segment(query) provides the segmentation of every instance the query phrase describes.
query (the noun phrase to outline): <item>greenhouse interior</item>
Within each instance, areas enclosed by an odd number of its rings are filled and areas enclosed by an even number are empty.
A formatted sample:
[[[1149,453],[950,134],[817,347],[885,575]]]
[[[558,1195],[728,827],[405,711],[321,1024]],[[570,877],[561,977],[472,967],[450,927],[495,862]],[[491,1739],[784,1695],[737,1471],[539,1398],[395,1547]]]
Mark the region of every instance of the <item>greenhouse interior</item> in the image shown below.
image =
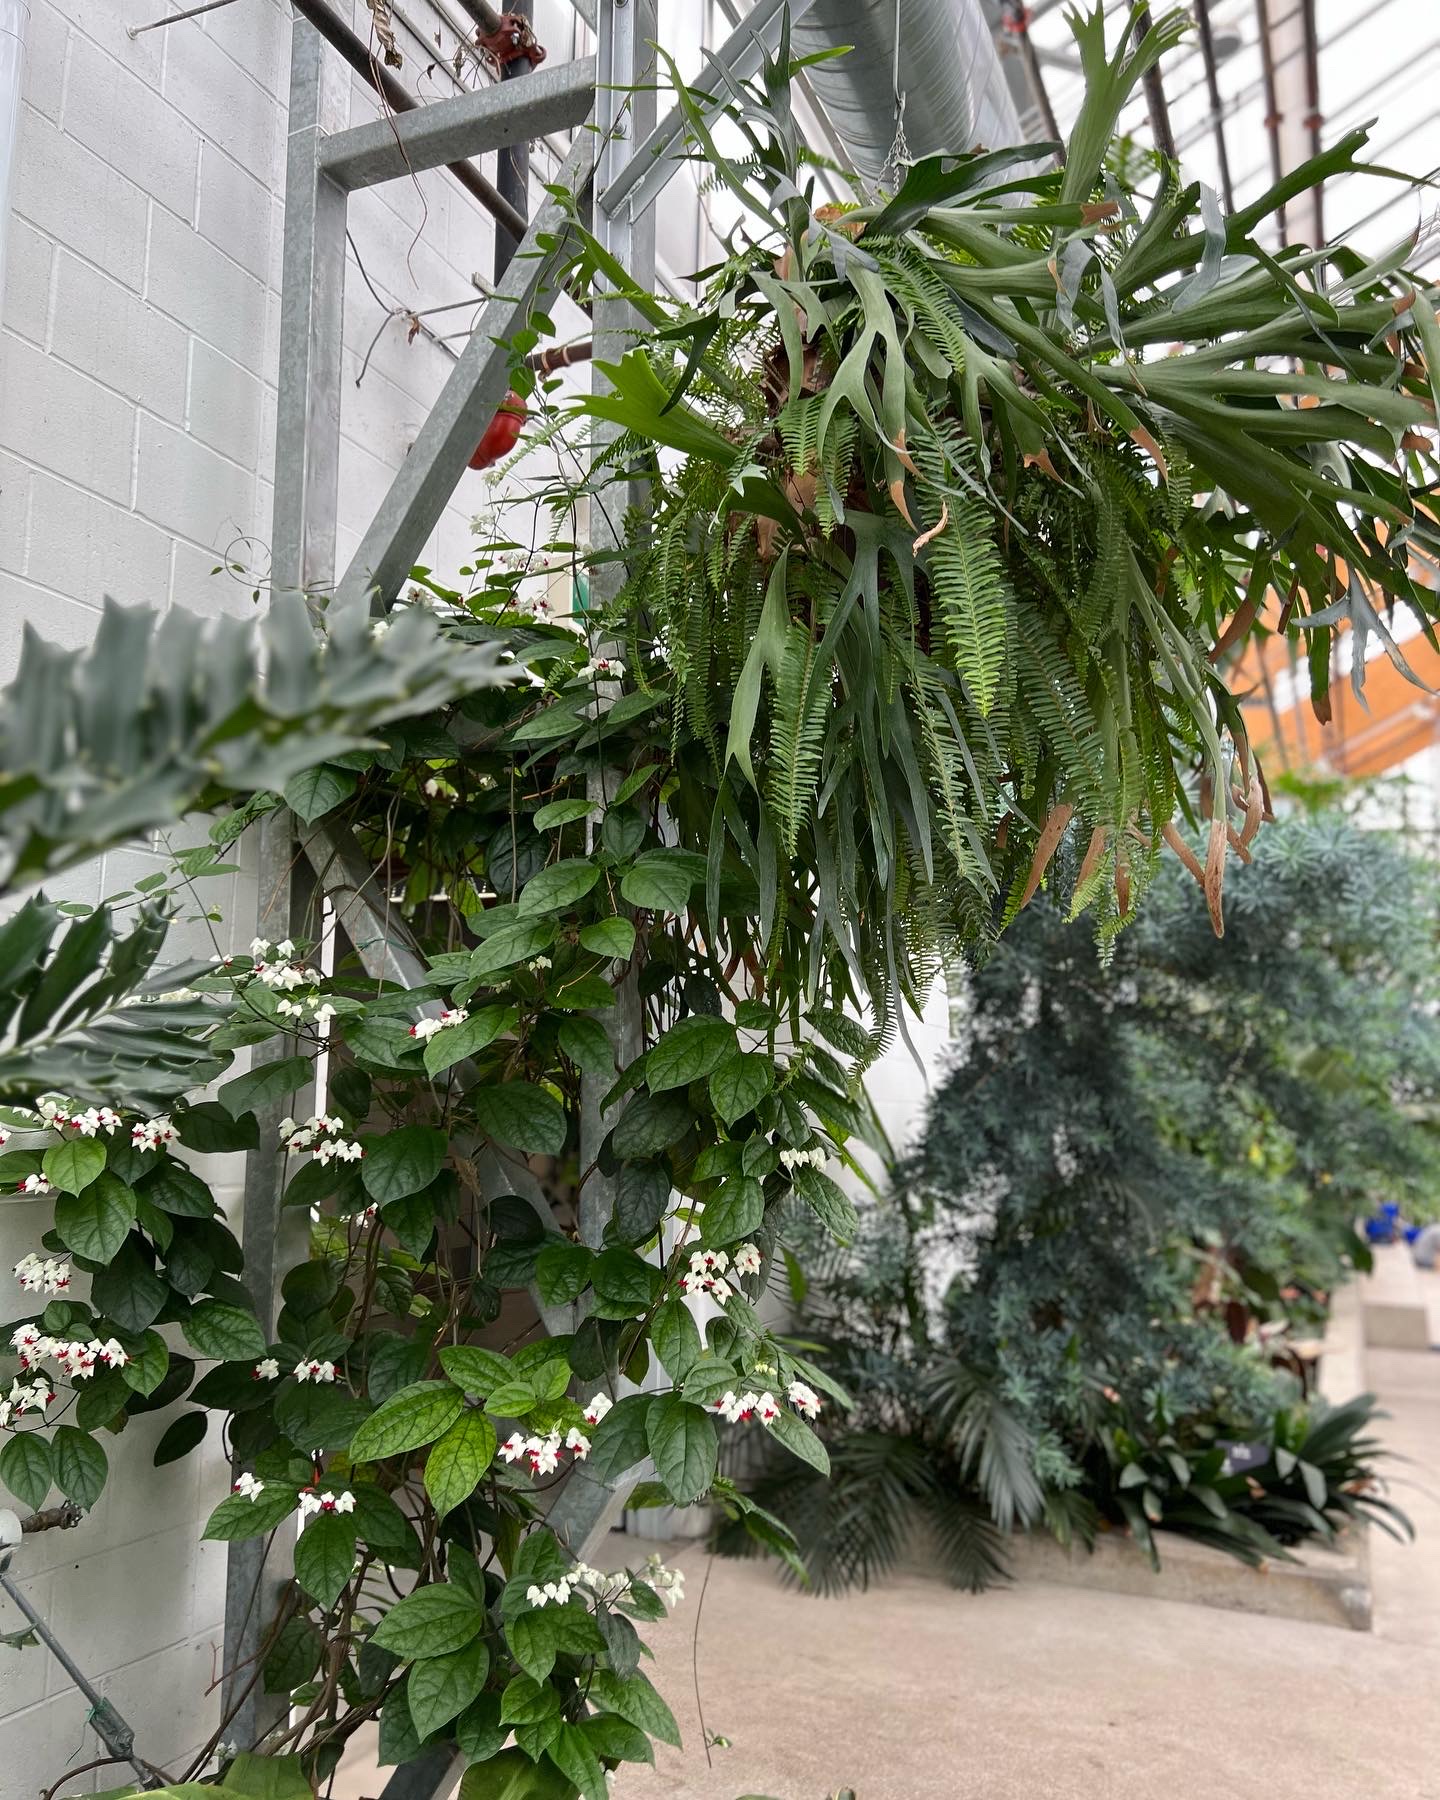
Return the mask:
[[[0,0],[0,1800],[1155,1800],[1423,1800],[1440,1790],[1440,110],[1440,11],[1406,0],[346,0]]]

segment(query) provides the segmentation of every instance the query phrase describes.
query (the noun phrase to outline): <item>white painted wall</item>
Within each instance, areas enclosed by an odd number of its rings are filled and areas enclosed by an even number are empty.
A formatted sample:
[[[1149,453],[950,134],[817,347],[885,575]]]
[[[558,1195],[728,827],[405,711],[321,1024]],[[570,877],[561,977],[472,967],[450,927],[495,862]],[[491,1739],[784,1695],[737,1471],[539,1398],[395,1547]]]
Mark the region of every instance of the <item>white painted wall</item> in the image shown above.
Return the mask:
[[[90,640],[104,594],[128,603],[250,615],[253,580],[211,573],[235,556],[263,575],[273,490],[273,422],[290,18],[284,0],[243,0],[201,19],[130,39],[124,28],[172,10],[165,0],[34,0],[0,334],[0,680],[12,674],[24,623],[67,645]],[[150,1457],[164,1417],[138,1419],[110,1446],[114,1480],[81,1528],[27,1540],[13,1571],[79,1661],[136,1727],[139,1752],[177,1774],[214,1713],[204,1694],[218,1665],[224,1582],[223,1547],[199,1544],[200,1523],[227,1484],[218,1448],[156,1471]],[[352,387],[364,350],[384,315],[351,265],[347,280],[340,554],[348,556],[452,363],[445,351],[388,323],[360,390]],[[491,221],[440,172],[352,202],[352,234],[372,280],[390,302],[417,308],[477,295],[469,274],[492,269]],[[31,1800],[70,1767],[101,1753],[81,1699],[45,1652],[0,1652],[0,1800]],[[155,846],[135,846],[50,885],[56,897],[95,901],[164,863]],[[0,1326],[24,1310],[7,1270],[43,1229],[41,1208],[0,1203]],[[468,546],[464,525],[481,493],[467,476],[431,550],[437,566],[456,567]],[[253,929],[253,888],[244,876],[217,885],[231,941],[247,943]],[[373,116],[371,97],[335,58],[333,126]],[[571,10],[558,0],[540,10],[555,61],[571,55]],[[442,71],[426,77],[405,37],[406,83],[435,98],[455,89]],[[126,1771],[99,1770],[67,1783],[67,1793],[114,1785]],[[233,1160],[219,1197],[233,1210],[240,1170]],[[444,330],[463,330],[470,312],[442,314]],[[428,6],[417,0],[404,9],[433,31]],[[361,0],[353,8],[362,34],[370,17]],[[192,934],[175,955],[201,951]],[[0,1608],[0,1631],[17,1622]]]

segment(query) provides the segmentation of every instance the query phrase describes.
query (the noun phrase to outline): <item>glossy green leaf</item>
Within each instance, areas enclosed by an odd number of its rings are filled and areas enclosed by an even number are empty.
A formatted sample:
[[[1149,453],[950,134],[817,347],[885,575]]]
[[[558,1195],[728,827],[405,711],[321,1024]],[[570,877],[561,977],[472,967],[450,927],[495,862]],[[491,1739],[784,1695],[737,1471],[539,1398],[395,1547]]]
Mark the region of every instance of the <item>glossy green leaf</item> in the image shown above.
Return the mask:
[[[452,1721],[472,1703],[483,1688],[489,1670],[490,1656],[484,1641],[477,1638],[458,1649],[442,1655],[423,1658],[412,1667],[407,1684],[408,1703],[417,1734],[422,1740]]]
[[[500,1144],[523,1151],[557,1155],[563,1150],[567,1135],[567,1122],[565,1112],[559,1101],[547,1090],[529,1082],[513,1081],[473,1090],[470,1099],[481,1127]]]
[[[424,1484],[438,1517],[442,1518],[473,1493],[493,1461],[498,1441],[493,1425],[480,1411],[468,1410],[461,1413],[443,1434],[433,1443],[425,1463]]]
[[[350,1458],[355,1462],[373,1462],[400,1455],[430,1444],[446,1432],[464,1410],[464,1397],[459,1389],[444,1381],[418,1381],[389,1397],[356,1431],[351,1441]]]
[[[677,1505],[689,1505],[710,1487],[716,1473],[718,1452],[714,1418],[700,1407],[671,1394],[657,1397],[647,1416],[647,1440],[661,1480]]]

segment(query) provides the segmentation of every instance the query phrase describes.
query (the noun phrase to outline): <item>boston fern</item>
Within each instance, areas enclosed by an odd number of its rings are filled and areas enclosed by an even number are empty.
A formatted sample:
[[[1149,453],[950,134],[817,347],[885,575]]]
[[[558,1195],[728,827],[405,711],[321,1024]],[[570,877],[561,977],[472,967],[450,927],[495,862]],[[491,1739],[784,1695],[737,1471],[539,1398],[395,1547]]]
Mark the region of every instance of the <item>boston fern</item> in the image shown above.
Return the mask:
[[[173,877],[83,916],[33,895],[0,935],[7,1180],[36,1231],[20,1260],[0,1476],[22,1504],[94,1504],[108,1472],[103,1440],[134,1414],[186,1400],[158,1454],[181,1456],[218,1420],[234,1472],[207,1535],[294,1542],[293,1570],[250,1670],[275,1697],[273,1728],[226,1767],[233,1792],[309,1792],[378,1716],[382,1761],[403,1765],[446,1749],[466,1759],[465,1800],[604,1800],[607,1771],[677,1732],[641,1665],[640,1629],[681,1596],[673,1571],[599,1571],[577,1562],[579,1500],[651,1461],[669,1504],[715,1500],[765,1547],[795,1554],[788,1531],[719,1469],[742,1431],[818,1475],[851,1377],[876,1456],[845,1473],[854,1519],[905,1494],[928,1511],[953,1569],[984,1574],[1003,1528],[1061,1487],[1065,1445],[1000,1370],[936,1336],[918,1397],[889,1374],[904,1348],[883,1333],[819,1363],[756,1305],[785,1238],[856,1239],[857,1211],[826,1169],[874,1133],[859,1076],[948,953],[985,951],[1047,877],[1110,936],[1132,916],[1198,773],[1214,813],[1202,876],[1215,923],[1229,839],[1248,846],[1266,805],[1237,706],[1210,651],[1242,640],[1270,583],[1322,654],[1342,618],[1384,638],[1381,594],[1426,607],[1408,572],[1436,327],[1426,294],[1389,263],[1255,245],[1265,207],[1353,164],[1354,137],[1233,220],[1167,179],[1147,201],[1105,167],[1120,106],[1178,28],[1169,18],[1106,61],[1099,13],[1077,25],[1090,90],[1061,172],[1037,173],[1044,146],[926,160],[885,201],[813,210],[783,55],[723,105],[754,153],[743,166],[718,153],[701,96],[676,88],[695,145],[746,217],[702,303],[680,311],[640,291],[574,220],[572,290],[597,282],[630,299],[648,332],[577,411],[539,396],[540,439],[619,426],[584,481],[551,484],[557,542],[481,544],[471,568],[379,596],[386,620],[315,596],[272,599],[262,657],[248,631],[111,609],[89,655],[27,641],[22,677],[0,700],[0,879],[23,884],[199,809],[218,809],[209,844],[177,857]],[[194,898],[253,821],[283,809],[343,928],[328,970],[319,915],[265,922],[249,950],[157,976],[163,921]],[[189,1152],[273,1159],[285,1179],[275,1321]],[[614,508],[620,480],[651,480],[619,567],[578,540],[584,509]],[[901,1284],[911,1327],[926,1297]]]

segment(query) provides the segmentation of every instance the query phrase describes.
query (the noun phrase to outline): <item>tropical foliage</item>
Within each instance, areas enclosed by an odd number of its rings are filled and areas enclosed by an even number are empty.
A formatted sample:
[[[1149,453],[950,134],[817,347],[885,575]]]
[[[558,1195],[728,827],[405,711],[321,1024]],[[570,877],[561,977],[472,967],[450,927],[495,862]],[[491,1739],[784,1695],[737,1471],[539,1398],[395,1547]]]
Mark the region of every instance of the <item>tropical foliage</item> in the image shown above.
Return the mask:
[[[1396,1522],[1376,1480],[1369,1400],[1327,1412],[1306,1395],[1329,1294],[1368,1259],[1352,1223],[1381,1196],[1434,1207],[1434,1127],[1440,1078],[1430,868],[1340,816],[1318,815],[1269,827],[1262,856],[1233,882],[1225,943],[1215,941],[1202,895],[1176,864],[1153,886],[1141,918],[1100,967],[1086,933],[1046,900],[1028,909],[984,968],[960,986],[955,1063],[932,1099],[923,1136],[846,1253],[819,1245],[796,1265],[801,1334],[822,1343],[858,1408],[827,1430],[835,1479],[828,1489],[784,1470],[754,1491],[795,1528],[812,1571],[829,1586],[866,1578],[908,1547],[910,1507],[931,1513],[942,1565],[970,1585],[992,1577],[1013,1523],[1086,1537],[1103,1521],[1128,1529],[1156,1556],[1152,1525],[1201,1537],[1252,1561],[1303,1535],[1325,1536],[1358,1511]]]
[[[316,1783],[376,1715],[387,1763],[450,1746],[468,1761],[466,1797],[603,1796],[606,1769],[675,1736],[672,1715],[639,1668],[641,1625],[679,1596],[669,1571],[597,1572],[578,1559],[613,1485],[648,1458],[672,1504],[712,1497],[770,1548],[787,1532],[718,1472],[721,1442],[746,1421],[817,1473],[829,1462],[815,1423],[846,1398],[834,1375],[766,1326],[754,1302],[783,1236],[810,1219],[844,1243],[857,1217],[826,1168],[871,1130],[859,1076],[946,953],[984,950],[1052,870],[1107,936],[1132,915],[1195,776],[1213,814],[1203,878],[1216,926],[1227,845],[1251,840],[1266,805],[1236,706],[1208,652],[1243,638],[1267,583],[1289,593],[1288,625],[1324,648],[1342,613],[1384,635],[1371,592],[1419,603],[1405,561],[1422,467],[1413,428],[1431,421],[1429,300],[1398,267],[1259,250],[1250,233],[1273,198],[1231,220],[1167,177],[1148,201],[1106,171],[1106,148],[1123,99],[1179,28],[1168,19],[1105,62],[1099,14],[1077,25],[1091,90],[1061,171],[1036,174],[1037,148],[925,161],[886,203],[818,210],[782,56],[725,103],[755,153],[743,166],[719,155],[699,96],[678,90],[694,140],[747,218],[700,304],[679,310],[635,289],[575,219],[572,282],[628,297],[651,329],[578,412],[538,395],[538,440],[619,426],[597,468],[539,492],[556,525],[545,549],[483,535],[472,567],[377,597],[379,623],[317,596],[274,601],[263,665],[248,635],[113,610],[91,655],[27,644],[24,674],[0,705],[0,821],[7,878],[21,882],[198,808],[220,809],[208,841],[152,887],[94,911],[29,899],[0,937],[8,1178],[47,1215],[16,1272],[33,1312],[18,1325],[0,1476],[23,1505],[94,1503],[106,1476],[105,1434],[184,1398],[159,1454],[185,1454],[220,1420],[236,1484],[208,1522],[212,1539],[296,1537],[293,1572],[255,1664],[278,1721],[255,1748]],[[240,952],[154,977],[166,923],[257,821],[271,865],[306,864],[335,903],[333,943],[311,883]],[[253,1185],[284,1176],[276,1313],[188,1154],[249,1157]],[[999,1399],[970,1377],[950,1394],[952,1455],[993,1486]],[[588,548],[583,533],[637,479],[652,496],[617,555]],[[1351,138],[1285,185],[1296,192],[1354,159]]]

